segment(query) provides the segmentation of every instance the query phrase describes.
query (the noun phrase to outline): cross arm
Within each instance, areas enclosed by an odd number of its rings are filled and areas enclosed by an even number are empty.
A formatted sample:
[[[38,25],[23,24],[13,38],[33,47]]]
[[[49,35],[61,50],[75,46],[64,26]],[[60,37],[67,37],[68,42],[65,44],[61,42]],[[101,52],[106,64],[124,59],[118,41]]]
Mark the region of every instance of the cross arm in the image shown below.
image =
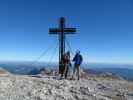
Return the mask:
[[[76,32],[76,28],[64,28],[64,32]]]
[[[56,28],[50,28],[49,30],[49,34],[58,34],[59,31],[60,33],[60,29]]]
[[[65,34],[74,34],[76,32],[76,28],[64,28],[63,30]],[[57,28],[50,28],[49,30],[49,34],[57,34],[62,31],[61,29]]]

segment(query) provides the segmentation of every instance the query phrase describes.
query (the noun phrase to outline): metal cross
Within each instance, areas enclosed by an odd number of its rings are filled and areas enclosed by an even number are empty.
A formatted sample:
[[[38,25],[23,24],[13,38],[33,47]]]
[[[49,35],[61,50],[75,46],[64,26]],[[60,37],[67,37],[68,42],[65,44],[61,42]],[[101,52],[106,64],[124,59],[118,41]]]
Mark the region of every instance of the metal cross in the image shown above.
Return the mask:
[[[76,32],[76,28],[66,28],[65,25],[65,18],[63,17],[61,17],[59,21],[59,28],[50,28],[49,30],[49,34],[54,34],[59,35],[59,73],[62,73],[63,65],[62,61],[63,63],[62,59],[63,61],[63,56],[65,52],[65,35],[68,34],[74,34]]]

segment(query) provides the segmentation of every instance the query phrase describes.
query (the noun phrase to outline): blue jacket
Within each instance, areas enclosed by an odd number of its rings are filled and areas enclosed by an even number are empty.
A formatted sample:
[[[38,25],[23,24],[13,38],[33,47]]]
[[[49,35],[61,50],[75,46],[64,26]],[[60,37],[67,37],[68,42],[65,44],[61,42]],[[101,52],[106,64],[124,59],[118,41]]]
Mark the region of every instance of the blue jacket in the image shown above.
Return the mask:
[[[74,58],[73,57],[73,61],[74,61],[76,65],[80,65],[82,63],[83,59],[81,55],[80,54],[76,54]]]

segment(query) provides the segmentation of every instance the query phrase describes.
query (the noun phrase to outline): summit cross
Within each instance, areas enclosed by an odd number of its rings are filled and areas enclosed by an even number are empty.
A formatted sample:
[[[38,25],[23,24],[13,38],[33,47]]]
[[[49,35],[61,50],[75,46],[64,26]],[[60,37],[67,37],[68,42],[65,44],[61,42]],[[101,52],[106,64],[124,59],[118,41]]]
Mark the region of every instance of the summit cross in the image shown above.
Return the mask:
[[[64,70],[63,65],[63,56],[65,52],[65,40],[66,34],[75,34],[76,32],[76,28],[69,28],[65,27],[65,18],[63,17],[61,17],[59,21],[59,28],[50,28],[49,30],[49,34],[54,34],[59,36],[58,40],[59,38],[59,73],[63,73],[63,68]]]

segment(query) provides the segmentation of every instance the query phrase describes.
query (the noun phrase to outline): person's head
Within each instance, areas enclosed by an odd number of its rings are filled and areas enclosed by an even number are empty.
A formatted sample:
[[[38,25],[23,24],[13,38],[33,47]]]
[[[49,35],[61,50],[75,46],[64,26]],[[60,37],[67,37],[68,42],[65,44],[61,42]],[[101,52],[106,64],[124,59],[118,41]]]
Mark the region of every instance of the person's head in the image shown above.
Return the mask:
[[[69,55],[70,55],[70,51],[67,51],[66,54]]]
[[[80,51],[78,50],[77,49],[76,54],[80,54]]]

